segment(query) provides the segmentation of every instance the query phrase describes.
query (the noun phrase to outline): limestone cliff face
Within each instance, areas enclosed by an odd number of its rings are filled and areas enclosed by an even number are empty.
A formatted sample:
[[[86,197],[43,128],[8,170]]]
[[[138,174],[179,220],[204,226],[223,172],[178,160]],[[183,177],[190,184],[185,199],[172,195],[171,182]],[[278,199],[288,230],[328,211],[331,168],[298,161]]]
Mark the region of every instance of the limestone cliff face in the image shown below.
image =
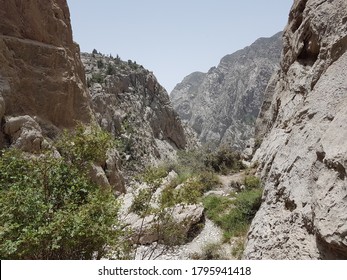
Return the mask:
[[[347,259],[347,172],[347,121],[347,2],[343,0],[326,1],[318,0],[295,0],[289,16],[289,22],[285,30],[283,52],[280,71],[274,76],[267,89],[266,98],[257,125],[257,137],[264,139],[254,158],[260,165],[259,170],[265,184],[262,205],[251,226],[244,257],[250,259]]]
[[[73,42],[68,6],[65,0],[38,0],[34,1],[18,0],[14,1],[0,0],[0,117],[1,121],[0,136],[0,148],[9,147],[14,147],[30,153],[39,153],[42,149],[50,147],[49,142],[59,134],[62,128],[73,128],[77,121],[87,123],[91,121],[94,114],[92,110],[91,97],[87,89],[84,70],[80,59],[79,46]],[[100,185],[111,185],[115,191],[125,192],[122,175],[119,171],[119,163],[116,151],[109,151],[107,160],[100,166],[92,166],[91,175],[92,179]]]
[[[270,38],[260,38],[250,46],[236,52],[223,58],[218,66],[210,69],[208,73],[195,72],[186,77],[183,81],[174,88],[170,95],[173,105],[175,109],[183,120],[187,120],[189,124],[197,133],[202,143],[207,143],[217,146],[221,144],[230,144],[236,149],[240,150],[244,148],[248,139],[252,138],[254,131],[254,124],[263,100],[263,94],[269,79],[275,69],[278,68],[282,44],[281,33],[279,33]]]
[[[174,157],[177,149],[184,149],[190,141],[186,135],[185,130],[177,114],[173,109],[166,90],[158,83],[153,73],[132,61],[125,62],[117,58],[108,57],[97,53],[93,54],[82,53],[82,61],[85,67],[88,83],[92,97],[93,108],[97,119],[101,126],[112,133],[120,142],[120,149],[123,155],[123,160],[129,169],[135,169],[149,163],[155,163]]]
[[[9,116],[30,115],[46,125],[53,125],[57,127],[71,127],[77,120],[86,122],[90,120],[91,111],[89,105],[90,97],[86,89],[84,72],[79,56],[79,46],[73,42],[69,11],[65,0],[29,1],[14,1],[0,0],[0,93],[2,101],[2,116]]]

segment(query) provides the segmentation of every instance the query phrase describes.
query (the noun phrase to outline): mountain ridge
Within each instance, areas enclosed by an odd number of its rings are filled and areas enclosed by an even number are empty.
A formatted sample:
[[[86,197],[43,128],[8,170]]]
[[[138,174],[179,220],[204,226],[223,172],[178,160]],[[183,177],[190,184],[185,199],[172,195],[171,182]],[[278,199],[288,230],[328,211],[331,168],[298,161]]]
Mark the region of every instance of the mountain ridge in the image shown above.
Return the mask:
[[[188,123],[197,133],[201,142],[215,146],[226,144],[238,150],[242,150],[246,146],[245,142],[252,138],[253,132],[253,128],[262,100],[262,96],[269,78],[276,67],[279,61],[281,47],[280,32],[269,38],[260,38],[251,45],[232,54],[224,56],[217,67],[212,67],[207,73],[195,72],[184,78],[182,82],[178,84],[171,93],[170,96],[174,107],[182,119],[187,121]]]

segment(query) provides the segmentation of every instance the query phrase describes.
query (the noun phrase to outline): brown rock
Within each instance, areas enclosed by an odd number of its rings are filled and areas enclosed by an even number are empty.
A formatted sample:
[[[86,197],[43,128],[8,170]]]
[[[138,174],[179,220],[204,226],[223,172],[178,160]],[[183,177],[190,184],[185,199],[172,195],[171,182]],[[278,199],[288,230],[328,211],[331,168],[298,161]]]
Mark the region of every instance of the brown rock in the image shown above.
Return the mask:
[[[52,123],[58,127],[66,127],[73,126],[76,120],[87,122],[90,118],[89,95],[86,90],[84,72],[79,56],[79,47],[72,40],[72,34],[68,8],[65,0],[35,1],[27,1],[23,0],[15,1],[0,0],[1,11],[0,22],[0,92],[6,105],[5,115],[24,115],[37,116],[41,119]]]

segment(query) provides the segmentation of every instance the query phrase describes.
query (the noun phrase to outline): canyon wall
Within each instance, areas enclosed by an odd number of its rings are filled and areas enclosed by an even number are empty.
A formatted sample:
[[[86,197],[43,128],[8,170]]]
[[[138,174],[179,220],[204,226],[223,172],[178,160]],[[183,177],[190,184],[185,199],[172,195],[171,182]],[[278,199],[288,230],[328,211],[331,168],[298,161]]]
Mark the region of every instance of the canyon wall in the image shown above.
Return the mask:
[[[295,0],[289,15],[289,21],[284,33],[283,53],[280,70],[273,76],[265,94],[265,99],[257,123],[256,136],[262,143],[255,155],[253,161],[259,163],[259,170],[265,186],[262,205],[251,225],[244,255],[245,259],[347,259],[347,176],[346,172],[347,164],[347,109],[347,2],[343,0],[326,1],[318,0]]]

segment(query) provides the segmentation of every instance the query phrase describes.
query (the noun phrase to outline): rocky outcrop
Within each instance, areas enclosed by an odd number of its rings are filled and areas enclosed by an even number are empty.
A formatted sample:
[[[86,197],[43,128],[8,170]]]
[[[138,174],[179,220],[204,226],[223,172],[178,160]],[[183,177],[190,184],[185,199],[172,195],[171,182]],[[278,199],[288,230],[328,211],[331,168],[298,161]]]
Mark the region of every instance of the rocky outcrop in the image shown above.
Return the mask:
[[[6,147],[14,147],[30,153],[40,153],[43,148],[52,148],[52,140],[60,133],[62,128],[73,128],[77,122],[89,123],[93,118],[93,113],[91,103],[91,97],[86,86],[85,73],[80,59],[79,46],[73,42],[69,11],[65,0],[10,1],[0,0],[0,119],[1,123],[0,134],[0,149]],[[119,170],[118,155],[109,150],[108,159],[100,166],[93,166],[91,173],[91,179],[102,186],[111,185],[115,191],[124,192],[124,181]]]
[[[343,0],[328,1],[316,0],[295,0],[289,16],[289,22],[285,30],[283,52],[280,71],[273,78],[267,90],[267,101],[263,105],[257,129],[257,136],[264,139],[254,158],[260,165],[259,170],[265,185],[262,205],[251,225],[244,255],[246,259],[347,259],[347,191],[346,187],[347,151],[346,141],[347,133],[347,78],[347,2]]]
[[[260,109],[263,99],[263,94],[270,77],[276,68],[278,68],[281,50],[281,32],[270,38],[261,38],[256,41],[250,46],[222,58],[219,65],[210,69],[208,73],[195,72],[184,78],[184,80],[174,88],[170,95],[173,105],[175,109],[183,120],[187,120],[189,124],[197,133],[202,143],[208,143],[217,146],[221,144],[227,144],[236,149],[241,150],[245,148],[247,140],[253,137],[255,121]]]
[[[89,105],[90,98],[86,90],[84,72],[79,56],[79,46],[73,42],[68,6],[65,0],[33,1],[11,1],[1,0],[0,31],[0,94],[4,100],[5,110],[4,114],[13,116],[26,115],[35,116],[45,122],[61,128],[74,126],[76,120],[86,122],[90,120],[91,112]]]
[[[113,58],[96,53],[90,54],[82,53],[82,61],[85,67],[87,80],[92,97],[93,108],[98,122],[102,127],[113,134],[119,142],[119,149],[123,155],[123,162],[128,170],[132,169],[137,170],[149,163],[154,164],[175,157],[176,149],[184,149],[188,143],[184,127],[173,109],[166,91],[157,81],[153,73],[132,61],[124,62],[119,57]]]

